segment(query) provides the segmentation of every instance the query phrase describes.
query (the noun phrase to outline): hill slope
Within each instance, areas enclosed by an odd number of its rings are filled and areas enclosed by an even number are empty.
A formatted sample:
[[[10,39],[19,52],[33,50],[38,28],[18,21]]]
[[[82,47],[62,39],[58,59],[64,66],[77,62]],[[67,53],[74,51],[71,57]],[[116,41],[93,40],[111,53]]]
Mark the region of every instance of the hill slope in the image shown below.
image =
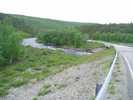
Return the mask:
[[[74,29],[75,31],[75,29],[84,34],[86,34],[88,35],[90,39],[102,40],[112,42],[118,42],[129,43],[133,43],[133,23],[117,24],[105,24],[87,23],[71,22],[56,20],[49,19],[43,18],[33,17],[20,15],[6,14],[0,13],[0,20],[2,20],[8,17],[11,21],[11,24],[18,30],[23,31],[27,33],[32,34],[34,36],[36,36],[39,32],[44,33],[52,30],[53,31],[58,33],[59,31],[64,32],[64,30],[68,29],[67,33],[68,32],[70,32]]]
[[[0,13],[0,20],[2,20],[6,18],[6,17],[10,18],[11,22],[12,22],[13,26],[20,30],[24,31],[29,33],[36,34],[36,32],[44,32],[50,30],[63,30],[67,28],[79,27],[80,25],[84,25],[84,23],[72,22],[70,22],[55,20],[43,18],[32,17],[20,15],[6,14]]]

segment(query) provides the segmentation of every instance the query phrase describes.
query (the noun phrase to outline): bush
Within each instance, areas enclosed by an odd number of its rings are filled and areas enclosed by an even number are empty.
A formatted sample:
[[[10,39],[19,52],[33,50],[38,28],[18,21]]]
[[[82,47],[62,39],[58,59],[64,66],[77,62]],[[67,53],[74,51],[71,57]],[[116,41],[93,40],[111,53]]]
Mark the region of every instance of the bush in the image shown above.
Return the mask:
[[[133,43],[133,35],[131,34],[121,33],[123,34],[119,33],[102,33],[96,32],[98,33],[93,33],[91,36],[92,39],[99,40],[107,41],[112,42],[118,42],[129,43]]]
[[[0,24],[0,65],[9,64],[10,64],[17,60],[21,52],[21,45],[20,43],[21,39],[19,35],[12,26],[7,24],[8,23],[2,22]]]
[[[78,48],[82,47],[85,43],[86,45],[86,38],[83,36],[84,35],[79,32],[73,31],[72,31],[56,32],[58,31],[52,31],[50,32],[44,33],[40,33],[38,37],[40,41],[46,44],[49,44],[57,46],[66,46]]]

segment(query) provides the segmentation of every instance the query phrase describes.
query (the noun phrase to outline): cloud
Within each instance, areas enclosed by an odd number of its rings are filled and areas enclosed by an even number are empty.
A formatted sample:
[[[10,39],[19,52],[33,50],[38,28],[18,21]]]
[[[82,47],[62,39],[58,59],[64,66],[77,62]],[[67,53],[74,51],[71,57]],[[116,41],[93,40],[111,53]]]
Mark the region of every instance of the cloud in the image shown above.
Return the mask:
[[[87,22],[110,23],[122,23],[129,22],[133,21],[133,12],[132,14],[133,5],[132,7],[133,1],[131,0],[0,0],[0,12],[11,13],[16,14],[20,14],[32,16],[47,18],[57,19],[70,21]]]

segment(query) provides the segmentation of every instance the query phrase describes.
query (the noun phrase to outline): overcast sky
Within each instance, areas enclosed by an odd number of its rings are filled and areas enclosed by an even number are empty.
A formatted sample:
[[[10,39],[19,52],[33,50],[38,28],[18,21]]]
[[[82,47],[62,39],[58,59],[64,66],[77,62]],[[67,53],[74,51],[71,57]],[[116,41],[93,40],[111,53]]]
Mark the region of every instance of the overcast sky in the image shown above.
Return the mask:
[[[57,19],[69,21],[85,22],[110,23],[128,23],[133,22],[133,0],[0,0],[0,12],[15,14],[20,14],[24,15],[40,17],[47,18]]]

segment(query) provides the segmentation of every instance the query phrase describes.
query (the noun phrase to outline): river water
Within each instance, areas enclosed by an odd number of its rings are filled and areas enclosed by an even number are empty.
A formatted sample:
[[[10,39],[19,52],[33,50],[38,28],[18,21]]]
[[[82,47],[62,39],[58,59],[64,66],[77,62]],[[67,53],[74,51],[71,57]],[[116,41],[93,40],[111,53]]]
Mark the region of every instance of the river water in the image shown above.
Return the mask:
[[[84,55],[88,55],[93,54],[88,52],[76,50],[74,49],[70,49],[58,48],[54,46],[47,46],[41,43],[39,43],[35,40],[37,40],[37,38],[25,38],[27,39],[23,39],[22,44],[22,45],[26,46],[30,46],[36,48],[41,48],[42,50],[42,48],[54,50],[58,50],[56,49],[63,51],[68,54],[81,55],[79,56]]]

